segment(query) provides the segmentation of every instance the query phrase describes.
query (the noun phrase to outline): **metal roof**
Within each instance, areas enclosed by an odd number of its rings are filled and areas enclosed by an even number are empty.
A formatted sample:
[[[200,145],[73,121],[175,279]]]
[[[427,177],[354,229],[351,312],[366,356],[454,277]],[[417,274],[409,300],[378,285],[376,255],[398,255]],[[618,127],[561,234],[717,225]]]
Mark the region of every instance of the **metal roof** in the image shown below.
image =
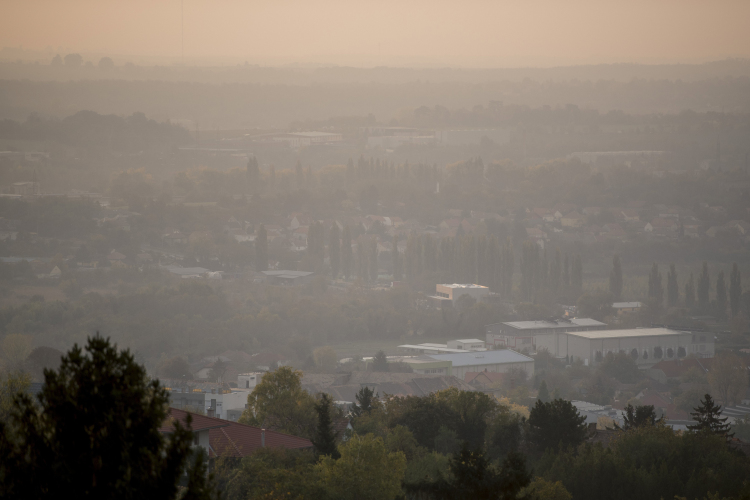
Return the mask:
[[[439,360],[451,361],[453,367],[470,366],[495,364],[528,362],[534,362],[533,358],[524,355],[512,350],[501,350],[474,352],[469,352],[446,354],[425,355],[434,359]]]
[[[292,270],[270,270],[261,272],[267,276],[278,276],[287,278],[294,277],[304,277],[313,274],[313,272],[309,272]]]
[[[688,332],[672,330],[665,328],[640,328],[638,329],[608,330],[601,330],[577,332],[568,332],[566,334],[591,339],[602,339],[628,337],[668,336],[689,334]]]
[[[530,321],[505,322],[501,324],[520,330],[535,329],[543,329],[566,328],[581,326],[600,326],[605,327],[607,324],[590,318],[574,318],[569,320],[564,320],[548,321],[546,320]]]

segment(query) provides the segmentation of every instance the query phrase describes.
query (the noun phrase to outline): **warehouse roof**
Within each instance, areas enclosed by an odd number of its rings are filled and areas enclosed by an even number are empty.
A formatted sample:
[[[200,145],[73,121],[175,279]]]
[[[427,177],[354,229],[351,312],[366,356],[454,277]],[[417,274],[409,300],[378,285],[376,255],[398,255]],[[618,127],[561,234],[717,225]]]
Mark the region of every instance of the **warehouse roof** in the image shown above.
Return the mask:
[[[426,355],[436,360],[447,361],[451,361],[453,367],[482,365],[507,363],[534,362],[533,358],[521,354],[512,350],[505,349],[501,350],[474,352],[470,352],[447,354],[442,354]]]
[[[520,330],[541,329],[567,328],[583,326],[597,326],[606,327],[606,324],[590,318],[574,318],[569,320],[565,319],[549,321],[545,320],[535,321],[528,321],[506,322],[501,324]]]
[[[610,330],[601,330],[578,332],[568,332],[566,334],[591,339],[603,339],[611,338],[634,337],[660,336],[683,335],[689,332],[678,331],[665,328],[638,328],[636,329]]]

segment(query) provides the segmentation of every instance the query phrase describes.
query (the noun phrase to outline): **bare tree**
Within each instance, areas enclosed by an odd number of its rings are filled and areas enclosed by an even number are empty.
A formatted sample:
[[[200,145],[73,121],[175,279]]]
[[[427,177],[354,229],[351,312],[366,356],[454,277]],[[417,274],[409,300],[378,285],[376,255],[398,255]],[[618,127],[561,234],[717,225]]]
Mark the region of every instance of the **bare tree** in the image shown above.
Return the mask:
[[[724,405],[735,404],[741,400],[746,391],[748,384],[747,365],[741,358],[734,354],[730,353],[720,353],[714,360],[711,371],[709,372],[708,377],[712,390],[721,400]]]

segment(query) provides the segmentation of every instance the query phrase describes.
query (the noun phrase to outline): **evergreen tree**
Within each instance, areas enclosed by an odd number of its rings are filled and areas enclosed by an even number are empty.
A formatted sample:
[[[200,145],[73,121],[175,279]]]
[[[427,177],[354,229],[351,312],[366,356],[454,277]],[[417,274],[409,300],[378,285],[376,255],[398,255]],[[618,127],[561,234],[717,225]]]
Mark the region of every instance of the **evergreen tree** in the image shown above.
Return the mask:
[[[14,401],[9,424],[0,423],[0,497],[7,499],[45,498],[194,498],[211,498],[210,481],[205,466],[206,454],[194,452],[192,432],[177,421],[168,421],[169,393],[155,380],[150,381],[145,369],[137,364],[129,350],[120,350],[98,335],[88,339],[85,351],[76,345],[63,357],[58,370],[45,370],[43,387],[35,401],[27,394],[19,394]],[[187,489],[179,492],[178,483],[187,470]],[[172,429],[167,437],[159,430],[167,425]]]
[[[717,306],[719,313],[719,317],[725,317],[727,309],[728,302],[727,297],[727,290],[724,277],[724,272],[720,271],[717,277],[716,288],[716,300]]]
[[[340,242],[340,235],[338,225],[335,221],[331,227],[329,235],[329,258],[332,278],[337,279],[339,273],[341,261]]]
[[[269,187],[271,191],[275,191],[276,179],[276,171],[275,167],[272,163],[269,168]]]
[[[543,380],[540,385],[538,391],[537,399],[543,403],[547,403],[551,400],[550,395],[546,382]]]
[[[325,393],[321,393],[319,400],[315,405],[315,410],[318,416],[315,434],[312,440],[314,447],[316,453],[320,456],[326,455],[338,459],[340,455],[337,449],[336,438],[333,425],[332,412],[333,402],[331,396]]]
[[[514,260],[514,253],[512,244],[510,238],[508,238],[505,247],[503,265],[503,275],[504,296],[508,299],[511,297],[513,288]]]
[[[254,242],[255,250],[255,266],[256,272],[261,272],[268,269],[268,254],[267,231],[262,223],[259,228]]]
[[[355,396],[356,401],[352,405],[351,411],[354,416],[358,417],[365,414],[369,414],[372,410],[373,406],[376,402],[378,397],[373,390],[366,386],[364,386],[359,390]]]
[[[703,262],[702,271],[701,275],[700,275],[697,287],[697,297],[698,305],[704,310],[708,307],[709,303],[709,299],[710,281],[707,262]]]
[[[393,277],[394,281],[400,281],[403,279],[403,275],[402,262],[400,253],[398,249],[398,237],[394,234],[392,244],[393,246],[392,251],[392,255]]]
[[[740,305],[740,299],[742,294],[741,275],[737,263],[733,263],[732,271],[730,277],[729,297],[729,301],[732,317],[739,315]]]
[[[693,308],[695,304],[695,293],[694,278],[692,272],[685,286],[685,304],[687,308]]]
[[[563,289],[565,292],[569,291],[571,282],[570,280],[569,259],[568,255],[566,254],[564,259],[564,263],[562,279]]]
[[[700,401],[701,405],[693,410],[695,411],[690,413],[697,424],[688,425],[689,430],[697,432],[708,432],[725,437],[729,442],[735,433],[728,433],[731,429],[731,425],[727,423],[728,417],[722,417],[721,406],[715,404],[710,394],[705,394],[704,399]]]
[[[625,409],[625,414],[623,417],[623,430],[629,430],[644,427],[653,426],[663,421],[657,418],[654,406],[652,405],[640,405],[634,408],[631,404],[628,404]],[[619,428],[617,424],[614,425]]]
[[[609,290],[614,300],[620,300],[622,295],[623,283],[623,278],[620,257],[616,253],[613,258],[613,267],[610,273],[609,280]]]
[[[587,435],[586,416],[580,416],[575,406],[569,400],[555,399],[547,403],[537,400],[530,412],[528,421],[531,442],[541,451],[551,448],[556,448],[559,444],[576,447],[584,441]]]
[[[389,371],[388,366],[387,357],[384,351],[380,350],[376,354],[373,359],[373,371],[380,372],[385,372]]]
[[[368,249],[367,248],[366,237],[363,235],[358,238],[357,243],[357,278],[363,282],[367,282],[369,273],[368,266],[367,253]]]
[[[674,307],[677,306],[679,299],[679,289],[677,279],[676,269],[674,264],[670,264],[670,268],[668,272],[667,287],[667,302],[670,307]]]
[[[348,279],[352,275],[353,255],[351,244],[351,234],[349,226],[345,224],[343,231],[341,246],[341,270],[345,279]]]

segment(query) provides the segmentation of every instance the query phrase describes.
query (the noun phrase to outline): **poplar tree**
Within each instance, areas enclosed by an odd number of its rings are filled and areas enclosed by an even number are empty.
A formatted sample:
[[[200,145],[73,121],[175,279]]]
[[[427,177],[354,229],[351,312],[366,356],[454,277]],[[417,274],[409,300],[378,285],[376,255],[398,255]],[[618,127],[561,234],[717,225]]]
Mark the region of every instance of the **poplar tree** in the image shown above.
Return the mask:
[[[321,393],[320,398],[315,405],[315,410],[318,417],[316,429],[312,441],[316,453],[320,456],[330,456],[337,460],[340,456],[336,443],[336,436],[334,430],[332,415],[333,402],[331,396],[326,393]]]
[[[623,279],[622,272],[621,263],[619,255],[615,254],[613,258],[613,267],[610,273],[609,280],[609,290],[615,300],[619,300],[621,298],[623,286]]]
[[[551,264],[550,277],[550,288],[553,292],[557,292],[560,288],[561,272],[561,256],[559,248],[555,248],[555,254],[554,259]]]
[[[570,288],[570,279],[569,262],[569,258],[566,253],[564,261],[563,274],[563,289],[567,292]]]
[[[377,281],[378,275],[378,260],[377,237],[373,235],[368,241],[369,250],[367,253],[368,264],[370,281],[374,283]]]
[[[740,303],[740,299],[742,294],[741,275],[737,263],[733,263],[732,271],[730,276],[729,299],[730,306],[732,317],[739,315]]]
[[[392,255],[393,277],[394,281],[401,281],[403,278],[403,273],[401,257],[400,253],[398,249],[398,238],[394,234],[392,243],[393,247],[392,251]]]
[[[582,285],[583,281],[582,274],[582,266],[581,257],[579,253],[574,259],[571,278],[571,287],[577,297],[581,295],[582,291]]]
[[[679,289],[677,279],[676,269],[674,264],[670,264],[670,268],[668,272],[667,281],[667,302],[670,307],[674,307],[677,306],[679,299]]]
[[[710,281],[708,269],[707,262],[703,262],[702,271],[701,275],[700,275],[697,287],[697,297],[698,305],[703,309],[707,308],[709,304],[709,299]]]
[[[351,245],[351,235],[349,226],[345,224],[343,231],[341,246],[341,266],[342,274],[346,280],[350,277],[352,272],[353,256]]]
[[[658,306],[662,306],[664,293],[662,283],[662,276],[658,269],[658,265],[655,263],[653,263],[649,276],[649,285],[648,296],[650,299],[654,299]]]
[[[331,274],[334,280],[338,277],[341,262],[340,239],[338,224],[335,221],[332,225],[329,236],[329,251]]]
[[[695,292],[694,277],[692,272],[685,286],[685,306],[688,308],[693,308],[695,304]]]
[[[724,272],[720,271],[717,277],[716,288],[716,301],[720,317],[724,317],[726,313],[728,303],[727,296],[727,290],[724,277]]]
[[[258,273],[268,269],[268,254],[267,233],[263,224],[261,224],[257,233],[254,244],[255,248],[255,268]]]

